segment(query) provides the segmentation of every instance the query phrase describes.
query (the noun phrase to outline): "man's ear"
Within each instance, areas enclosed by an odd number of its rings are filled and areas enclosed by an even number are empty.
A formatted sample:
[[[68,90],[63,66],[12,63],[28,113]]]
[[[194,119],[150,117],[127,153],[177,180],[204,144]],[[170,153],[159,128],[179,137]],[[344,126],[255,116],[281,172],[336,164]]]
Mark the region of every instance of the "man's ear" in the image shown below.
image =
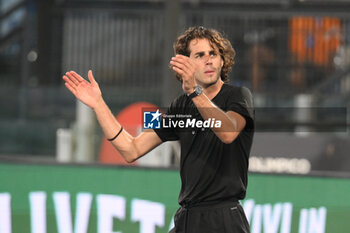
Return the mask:
[[[222,60],[221,58],[221,68],[223,68],[224,62],[223,58]]]

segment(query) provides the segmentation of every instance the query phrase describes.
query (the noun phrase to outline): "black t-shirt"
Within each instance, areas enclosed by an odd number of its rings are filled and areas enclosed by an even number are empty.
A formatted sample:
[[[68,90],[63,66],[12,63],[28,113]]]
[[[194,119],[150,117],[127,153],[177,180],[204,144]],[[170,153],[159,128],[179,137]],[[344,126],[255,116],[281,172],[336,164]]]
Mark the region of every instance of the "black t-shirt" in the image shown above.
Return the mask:
[[[155,131],[162,141],[180,140],[181,152],[180,172],[182,185],[178,201],[180,205],[191,205],[204,202],[231,200],[235,199],[240,200],[244,198],[246,193],[247,183],[248,161],[253,138],[254,128],[254,113],[252,96],[249,90],[244,87],[238,87],[224,84],[219,92],[212,100],[213,103],[224,111],[233,111],[243,116],[246,120],[246,126],[239,135],[232,143],[228,144],[223,143],[213,132],[210,128],[196,129],[197,128],[186,129],[177,127],[156,129]],[[203,119],[191,99],[185,93],[173,101],[166,114],[167,115],[191,115],[197,119]]]

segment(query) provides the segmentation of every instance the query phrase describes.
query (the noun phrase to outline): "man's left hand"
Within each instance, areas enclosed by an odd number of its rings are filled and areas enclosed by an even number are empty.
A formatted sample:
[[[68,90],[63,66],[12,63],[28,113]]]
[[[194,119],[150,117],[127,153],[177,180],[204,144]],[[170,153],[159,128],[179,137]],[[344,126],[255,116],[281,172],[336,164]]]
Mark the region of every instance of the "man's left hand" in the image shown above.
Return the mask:
[[[181,75],[182,81],[182,88],[185,93],[190,94],[194,91],[194,88],[197,84],[195,79],[198,72],[198,65],[190,58],[186,56],[177,54],[179,55],[177,55],[171,59],[170,63],[172,67],[172,69],[180,75]]]

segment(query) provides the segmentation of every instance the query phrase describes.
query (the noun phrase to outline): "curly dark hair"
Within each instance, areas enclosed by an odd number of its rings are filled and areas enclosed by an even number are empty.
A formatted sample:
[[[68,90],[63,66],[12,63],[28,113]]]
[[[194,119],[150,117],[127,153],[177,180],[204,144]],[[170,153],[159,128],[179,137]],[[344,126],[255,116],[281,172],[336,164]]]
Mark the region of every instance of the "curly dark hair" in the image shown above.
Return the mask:
[[[190,42],[194,39],[208,39],[209,43],[213,46],[214,45],[218,48],[220,55],[224,62],[221,72],[221,80],[227,83],[229,81],[228,74],[232,69],[234,62],[234,58],[236,54],[229,40],[224,37],[221,33],[214,29],[209,29],[202,26],[197,27],[191,27],[186,30],[183,34],[178,37],[173,45],[175,55],[178,54],[189,56],[190,55],[189,46]],[[182,81],[180,74],[176,74],[176,78],[180,81]]]

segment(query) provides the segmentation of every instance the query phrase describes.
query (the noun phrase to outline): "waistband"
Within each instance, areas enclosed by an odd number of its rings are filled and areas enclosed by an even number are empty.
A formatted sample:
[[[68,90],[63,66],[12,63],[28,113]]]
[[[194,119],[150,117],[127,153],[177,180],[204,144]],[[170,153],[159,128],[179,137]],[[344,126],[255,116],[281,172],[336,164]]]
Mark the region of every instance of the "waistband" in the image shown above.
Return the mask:
[[[220,200],[203,202],[195,203],[188,203],[190,204],[185,203],[181,205],[182,208],[187,209],[204,209],[219,208],[229,206],[234,207],[238,205],[239,203],[240,202],[236,199],[232,199],[234,200]]]

